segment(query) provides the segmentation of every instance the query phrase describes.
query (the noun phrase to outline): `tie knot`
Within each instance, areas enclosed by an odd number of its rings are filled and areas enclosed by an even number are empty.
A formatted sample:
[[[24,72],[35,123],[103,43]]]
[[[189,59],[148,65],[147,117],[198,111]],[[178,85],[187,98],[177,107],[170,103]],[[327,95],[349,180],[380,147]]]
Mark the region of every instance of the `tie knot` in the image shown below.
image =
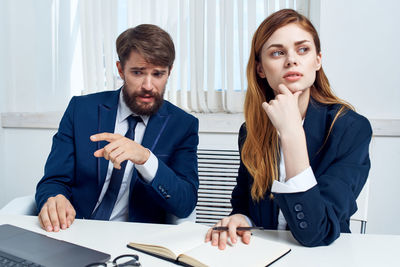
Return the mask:
[[[136,126],[138,122],[143,122],[142,118],[140,116],[136,116],[130,115],[131,116],[127,117],[128,123],[128,130],[125,136],[131,139],[135,138],[134,137],[134,131]]]

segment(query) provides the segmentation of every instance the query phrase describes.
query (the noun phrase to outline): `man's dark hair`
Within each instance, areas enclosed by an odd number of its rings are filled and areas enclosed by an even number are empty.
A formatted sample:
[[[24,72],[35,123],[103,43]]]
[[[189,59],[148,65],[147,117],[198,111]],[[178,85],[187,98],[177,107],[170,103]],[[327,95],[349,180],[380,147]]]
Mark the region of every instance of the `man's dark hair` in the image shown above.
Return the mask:
[[[175,50],[173,42],[169,34],[158,26],[150,24],[142,24],[132,28],[130,28],[120,34],[116,41],[116,47],[118,56],[123,69],[132,51],[138,52],[149,63],[157,66],[168,67],[171,69],[175,58]]]

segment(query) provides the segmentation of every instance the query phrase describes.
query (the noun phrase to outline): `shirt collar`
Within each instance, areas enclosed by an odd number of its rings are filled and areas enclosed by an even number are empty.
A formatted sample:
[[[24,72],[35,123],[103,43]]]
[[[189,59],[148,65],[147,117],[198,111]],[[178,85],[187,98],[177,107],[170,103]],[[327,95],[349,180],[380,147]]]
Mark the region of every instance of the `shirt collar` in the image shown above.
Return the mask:
[[[119,96],[118,111],[117,117],[118,123],[120,123],[127,119],[127,117],[129,117],[131,115],[137,116],[137,114],[133,113],[130,109],[126,104],[123,97],[123,92],[121,91],[125,88],[122,88]],[[140,115],[145,125],[146,127],[149,119],[149,116],[141,115]]]

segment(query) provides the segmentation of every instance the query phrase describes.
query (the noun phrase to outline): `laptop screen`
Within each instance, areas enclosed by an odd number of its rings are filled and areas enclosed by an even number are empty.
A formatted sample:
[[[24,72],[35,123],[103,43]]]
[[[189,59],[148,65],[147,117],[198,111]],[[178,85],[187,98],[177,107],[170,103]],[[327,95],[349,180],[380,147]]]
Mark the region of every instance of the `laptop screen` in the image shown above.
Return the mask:
[[[108,254],[84,247],[64,241],[51,238],[50,237],[8,224],[0,225],[0,251],[7,253],[12,255],[41,265],[50,267],[55,266],[59,267],[84,266],[96,262],[105,262],[110,259],[110,255]]]

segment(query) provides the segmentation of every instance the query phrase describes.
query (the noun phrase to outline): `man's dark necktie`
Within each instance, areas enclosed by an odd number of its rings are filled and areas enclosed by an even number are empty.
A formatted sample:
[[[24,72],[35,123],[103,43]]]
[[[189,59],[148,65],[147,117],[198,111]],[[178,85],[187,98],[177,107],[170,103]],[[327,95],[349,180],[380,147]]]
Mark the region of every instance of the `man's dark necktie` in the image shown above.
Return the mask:
[[[123,178],[127,162],[127,160],[121,163],[121,169],[112,168],[113,169],[108,188],[100,204],[92,215],[92,219],[101,220],[109,220],[113,209],[116,202]],[[128,130],[124,137],[134,140],[135,128],[137,123],[142,121],[141,116],[130,116],[127,118],[128,122]]]

